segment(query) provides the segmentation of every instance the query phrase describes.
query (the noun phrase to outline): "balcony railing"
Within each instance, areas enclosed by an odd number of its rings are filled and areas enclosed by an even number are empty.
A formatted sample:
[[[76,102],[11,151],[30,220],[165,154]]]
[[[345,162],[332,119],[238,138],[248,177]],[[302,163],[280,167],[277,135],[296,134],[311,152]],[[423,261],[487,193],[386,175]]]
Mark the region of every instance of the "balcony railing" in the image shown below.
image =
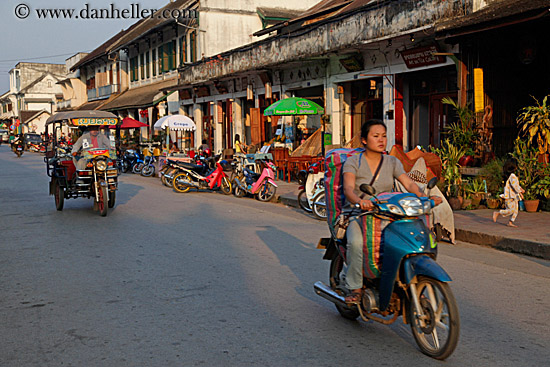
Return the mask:
[[[119,85],[117,84],[111,84],[109,85],[108,85],[92,89],[88,89],[87,93],[88,101],[91,101],[99,99],[104,99],[109,97],[113,93],[117,93],[119,90]]]

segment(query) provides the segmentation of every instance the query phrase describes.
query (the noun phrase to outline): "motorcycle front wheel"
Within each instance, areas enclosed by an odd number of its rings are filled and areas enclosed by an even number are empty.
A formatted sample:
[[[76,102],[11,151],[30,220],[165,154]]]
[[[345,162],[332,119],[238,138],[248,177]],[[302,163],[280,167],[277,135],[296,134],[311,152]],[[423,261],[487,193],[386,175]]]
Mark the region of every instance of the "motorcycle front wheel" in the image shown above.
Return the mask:
[[[297,198],[300,208],[309,213],[313,212],[312,211],[312,210],[307,199],[307,196],[305,190],[301,190],[298,194]]]
[[[180,193],[184,193],[188,192],[191,188],[191,186],[184,184],[183,181],[191,181],[192,179],[188,173],[180,173],[176,175],[175,175],[172,181],[172,186],[175,191]]]
[[[234,194],[235,196],[240,198],[244,196],[245,195],[245,191],[239,186],[239,183],[243,184],[240,177],[235,177],[233,181],[232,180],[232,184],[234,187]]]
[[[135,174],[140,174],[140,173],[144,166],[144,163],[137,163],[132,166],[132,172]]]
[[[344,266],[344,261],[342,257],[336,252],[333,257],[330,264],[329,279],[331,288],[337,293],[343,296],[345,295],[343,290],[345,286],[341,273],[343,272]],[[351,320],[355,320],[360,316],[359,312],[356,308],[352,309],[345,308],[335,304],[336,307],[341,316],[347,319]]]
[[[220,188],[223,194],[228,195],[230,195],[232,191],[232,186],[227,176],[224,176],[221,181],[221,186]]]
[[[126,173],[129,171],[130,167],[129,163],[127,161],[123,160],[121,163],[121,172]]]
[[[154,166],[152,165],[146,165],[148,166],[144,166],[141,171],[141,175],[145,177],[150,177],[154,174],[155,170]]]
[[[413,301],[409,302],[409,321],[413,335],[418,345],[423,353],[435,359],[443,360],[452,354],[457,345],[459,336],[460,326],[460,322],[458,308],[453,294],[448,284],[425,276],[418,276],[418,282],[416,285],[416,293],[422,312],[417,310]],[[425,315],[422,319],[418,316],[421,314]]]
[[[274,185],[267,181],[265,181],[260,188],[260,189],[256,195],[256,196],[259,201],[266,202],[270,201],[275,195],[276,191],[276,187]]]
[[[322,191],[313,197],[312,202],[312,208],[313,212],[317,218],[321,220],[326,220],[327,216],[325,194],[325,193],[326,192]]]
[[[108,191],[106,186],[100,186],[98,190],[99,194],[98,203],[98,207],[100,215],[100,216],[104,217],[107,215],[108,207],[108,203],[106,202],[108,197]]]

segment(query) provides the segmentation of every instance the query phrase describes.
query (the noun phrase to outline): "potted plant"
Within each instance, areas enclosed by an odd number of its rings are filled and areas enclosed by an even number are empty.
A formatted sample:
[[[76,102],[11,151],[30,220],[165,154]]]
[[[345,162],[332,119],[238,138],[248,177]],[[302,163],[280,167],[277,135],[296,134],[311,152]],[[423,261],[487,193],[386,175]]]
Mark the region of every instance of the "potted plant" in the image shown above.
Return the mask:
[[[463,209],[471,209],[472,207],[472,195],[471,186],[467,181],[463,186],[464,191],[463,196],[463,201],[461,207]]]
[[[485,196],[485,184],[482,179],[476,178],[469,183],[468,190],[469,190],[472,202],[472,207],[476,210],[479,206],[481,201]]]
[[[464,107],[459,106],[457,102],[448,97],[442,98],[442,103],[450,105],[455,109],[458,121],[449,123],[445,128],[445,132],[449,137],[451,144],[465,148],[463,157],[459,161],[460,166],[469,166],[473,165],[474,159],[475,149],[480,138],[479,129],[474,113],[469,109],[468,105]]]
[[[521,186],[525,191],[523,195],[524,199],[523,199],[526,211],[530,211],[533,212],[537,210],[539,203],[537,191],[537,183],[545,177],[541,177],[544,171],[544,168],[537,158],[538,152],[534,147],[530,146],[528,142],[518,137],[515,142],[513,151],[511,155],[518,163],[516,175],[517,175]]]
[[[460,209],[460,202],[458,198],[462,182],[461,175],[458,162],[464,154],[465,150],[464,148],[455,146],[447,139],[445,139],[441,148],[432,148],[432,151],[441,158],[442,166],[442,174],[444,182],[443,187],[443,191],[447,197],[450,205],[455,210]]]
[[[520,126],[520,131],[524,133],[527,137],[527,143],[529,146],[534,145],[535,141],[543,163],[548,163],[548,154],[550,151],[550,107],[547,103],[548,96],[545,96],[541,104],[534,96],[533,98],[537,104],[523,108],[518,116],[517,122]]]

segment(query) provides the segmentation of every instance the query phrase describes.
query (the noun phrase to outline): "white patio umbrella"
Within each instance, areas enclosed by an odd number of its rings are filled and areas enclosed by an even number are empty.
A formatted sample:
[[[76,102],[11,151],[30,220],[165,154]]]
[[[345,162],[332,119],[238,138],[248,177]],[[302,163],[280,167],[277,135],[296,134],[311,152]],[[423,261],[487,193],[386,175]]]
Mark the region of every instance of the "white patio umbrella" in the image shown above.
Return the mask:
[[[172,130],[195,131],[196,129],[196,125],[192,119],[184,115],[169,115],[159,119],[154,125],[154,130],[161,130],[165,128]]]
[[[168,148],[169,142],[169,131],[196,131],[196,125],[192,119],[184,115],[170,115],[160,118],[154,125],[154,129],[157,130],[167,129],[166,140],[166,145]],[[177,141],[177,135],[176,138]]]

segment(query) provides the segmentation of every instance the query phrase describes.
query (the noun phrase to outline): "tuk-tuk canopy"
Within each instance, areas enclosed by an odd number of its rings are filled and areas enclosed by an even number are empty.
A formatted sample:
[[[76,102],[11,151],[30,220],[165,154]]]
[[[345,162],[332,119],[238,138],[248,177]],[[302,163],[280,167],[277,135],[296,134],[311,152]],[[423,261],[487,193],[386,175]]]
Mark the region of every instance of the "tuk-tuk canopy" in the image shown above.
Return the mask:
[[[84,110],[80,111],[70,111],[57,113],[49,117],[46,122],[46,126],[53,123],[66,121],[69,126],[98,126],[117,125],[119,121],[118,117],[110,112],[95,110]]]

